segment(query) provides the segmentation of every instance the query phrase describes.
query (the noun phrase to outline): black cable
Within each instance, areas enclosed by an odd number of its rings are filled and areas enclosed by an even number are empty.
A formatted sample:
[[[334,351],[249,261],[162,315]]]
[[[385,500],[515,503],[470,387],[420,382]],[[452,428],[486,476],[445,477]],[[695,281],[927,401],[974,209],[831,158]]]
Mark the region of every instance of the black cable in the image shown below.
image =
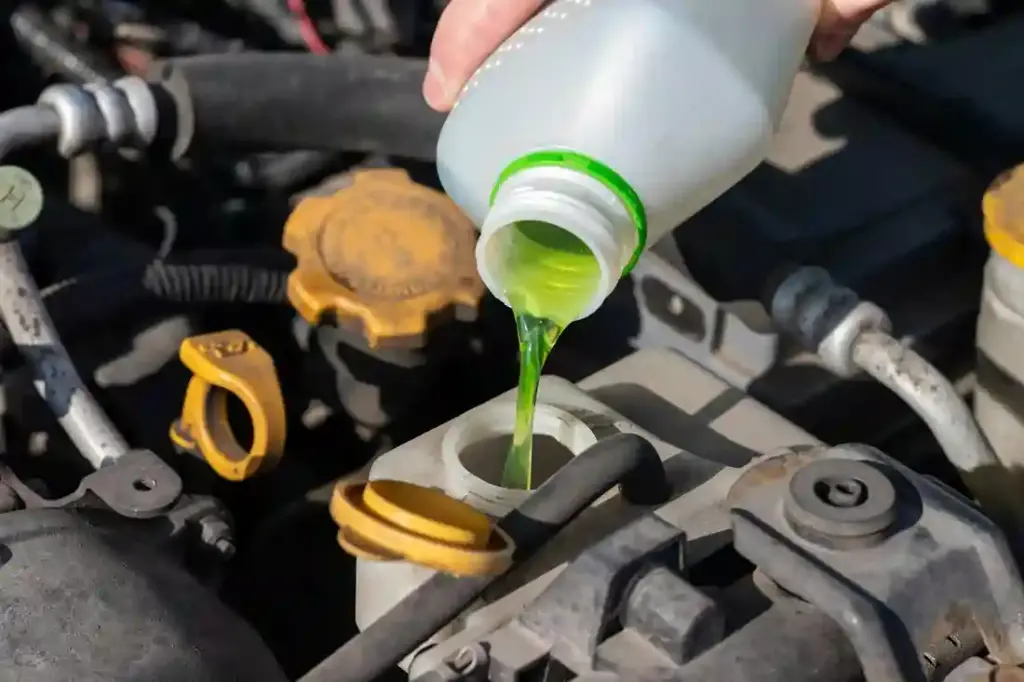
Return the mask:
[[[616,484],[620,484],[622,496],[631,503],[654,505],[667,501],[671,493],[660,458],[652,445],[640,436],[620,434],[601,441],[574,458],[498,524],[516,544],[515,559],[522,562],[532,556],[560,530]],[[439,573],[434,575],[384,615],[301,678],[299,682],[371,682],[399,662],[468,607],[498,576],[459,578]]]
[[[76,330],[114,316],[131,306],[146,300],[186,304],[287,304],[287,279],[290,272],[290,257],[279,251],[265,252],[244,250],[198,252],[177,257],[177,262],[152,261],[118,269],[80,275],[47,287],[41,291],[42,298],[59,334],[65,338],[73,337]],[[15,347],[7,328],[0,325],[0,358],[9,355]]]

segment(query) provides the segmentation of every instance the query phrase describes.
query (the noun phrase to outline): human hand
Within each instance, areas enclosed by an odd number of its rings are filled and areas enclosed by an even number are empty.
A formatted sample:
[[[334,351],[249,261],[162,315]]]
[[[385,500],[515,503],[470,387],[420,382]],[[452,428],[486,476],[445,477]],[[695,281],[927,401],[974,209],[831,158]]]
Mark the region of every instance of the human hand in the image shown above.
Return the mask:
[[[441,16],[432,42],[428,73],[423,86],[424,96],[431,107],[439,111],[449,111],[461,89],[479,66],[492,52],[545,4],[545,0],[451,0]],[[831,59],[838,55],[854,35],[861,24],[892,0],[823,0],[822,13],[811,44],[811,54],[821,59]]]

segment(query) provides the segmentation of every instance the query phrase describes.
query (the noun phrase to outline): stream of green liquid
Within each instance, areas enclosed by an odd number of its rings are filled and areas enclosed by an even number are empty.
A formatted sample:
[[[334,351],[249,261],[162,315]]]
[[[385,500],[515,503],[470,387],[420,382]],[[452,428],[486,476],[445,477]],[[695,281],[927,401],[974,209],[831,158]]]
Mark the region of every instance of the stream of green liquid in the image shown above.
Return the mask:
[[[533,425],[539,381],[546,361],[563,330],[583,312],[591,300],[600,280],[600,267],[595,257],[583,242],[569,232],[543,222],[522,222],[505,231],[508,235],[494,246],[501,249],[506,295],[515,316],[519,346],[520,369],[516,403],[516,414],[512,443],[503,468],[502,485],[507,488],[528,489],[533,488]]]
[[[563,328],[550,320],[525,313],[516,313],[515,317],[519,346],[520,370],[516,398],[516,411],[512,443],[503,470],[502,483],[505,488],[532,489],[532,453],[533,427],[537,394],[543,367]]]

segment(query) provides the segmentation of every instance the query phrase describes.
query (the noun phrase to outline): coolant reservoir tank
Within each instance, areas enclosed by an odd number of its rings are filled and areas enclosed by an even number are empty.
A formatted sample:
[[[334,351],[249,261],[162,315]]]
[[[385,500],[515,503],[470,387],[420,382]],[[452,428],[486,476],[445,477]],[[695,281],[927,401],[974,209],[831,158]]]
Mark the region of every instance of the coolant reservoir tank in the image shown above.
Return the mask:
[[[414,525],[406,521],[400,532],[360,525],[361,509],[369,511],[382,523],[395,516],[380,510],[380,505],[359,486],[342,487],[343,497],[334,499],[331,512],[341,528],[339,543],[348,551],[360,557],[356,564],[355,620],[360,629],[365,629],[433,576],[440,566],[449,572],[467,574],[472,566],[478,574],[503,559],[501,545],[472,550],[467,540],[447,541],[448,547],[443,553],[427,545],[422,530],[422,516],[434,516],[441,507],[452,508],[454,499],[476,511],[475,515],[493,522],[509,513],[530,495],[531,491],[501,487],[501,470],[509,445],[515,417],[515,401],[508,393],[379,456],[369,470],[369,492],[373,493],[375,485],[395,486],[399,480],[412,485],[414,489],[436,489],[439,503],[423,504],[421,492],[418,504],[435,512],[417,512]],[[534,446],[539,464],[535,482],[538,486],[568,462],[598,441],[593,428],[573,412],[581,411],[596,416],[604,407],[566,382],[549,381],[541,383],[534,433]],[[500,594],[493,594],[435,634],[431,642],[439,642],[473,623],[487,621],[499,613],[489,599],[500,601]],[[466,522],[474,513],[460,510],[457,522],[449,521],[446,526],[464,529],[481,524]],[[415,546],[424,548],[417,559],[407,551],[412,531],[421,536]],[[367,537],[401,538],[401,542],[388,542],[388,547],[380,547],[381,541],[360,542]],[[437,533],[431,530],[433,545],[437,545]]]
[[[1024,165],[999,177],[986,194],[983,202],[985,235],[993,251],[986,267],[977,334],[978,358],[975,410],[978,421],[1002,463],[1009,468],[1024,468],[1024,380],[1024,289]]]
[[[344,178],[338,190],[302,199],[285,225],[283,244],[299,261],[289,280],[288,296],[295,309],[309,324],[320,324],[328,315],[340,325],[362,336],[369,349],[423,347],[432,324],[449,318],[474,319],[484,288],[476,273],[473,255],[475,232],[470,222],[449,199],[437,191],[412,181],[404,171],[397,169],[360,170]]]

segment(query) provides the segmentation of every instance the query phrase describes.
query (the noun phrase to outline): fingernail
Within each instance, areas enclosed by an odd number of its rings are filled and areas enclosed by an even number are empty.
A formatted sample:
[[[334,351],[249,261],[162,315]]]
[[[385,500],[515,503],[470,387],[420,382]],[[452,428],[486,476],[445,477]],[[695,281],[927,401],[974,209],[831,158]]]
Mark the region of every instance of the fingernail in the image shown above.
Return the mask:
[[[444,111],[450,108],[449,94],[445,75],[439,63],[432,59],[428,63],[428,68],[423,87],[423,95],[429,106],[434,109],[440,111]]]

